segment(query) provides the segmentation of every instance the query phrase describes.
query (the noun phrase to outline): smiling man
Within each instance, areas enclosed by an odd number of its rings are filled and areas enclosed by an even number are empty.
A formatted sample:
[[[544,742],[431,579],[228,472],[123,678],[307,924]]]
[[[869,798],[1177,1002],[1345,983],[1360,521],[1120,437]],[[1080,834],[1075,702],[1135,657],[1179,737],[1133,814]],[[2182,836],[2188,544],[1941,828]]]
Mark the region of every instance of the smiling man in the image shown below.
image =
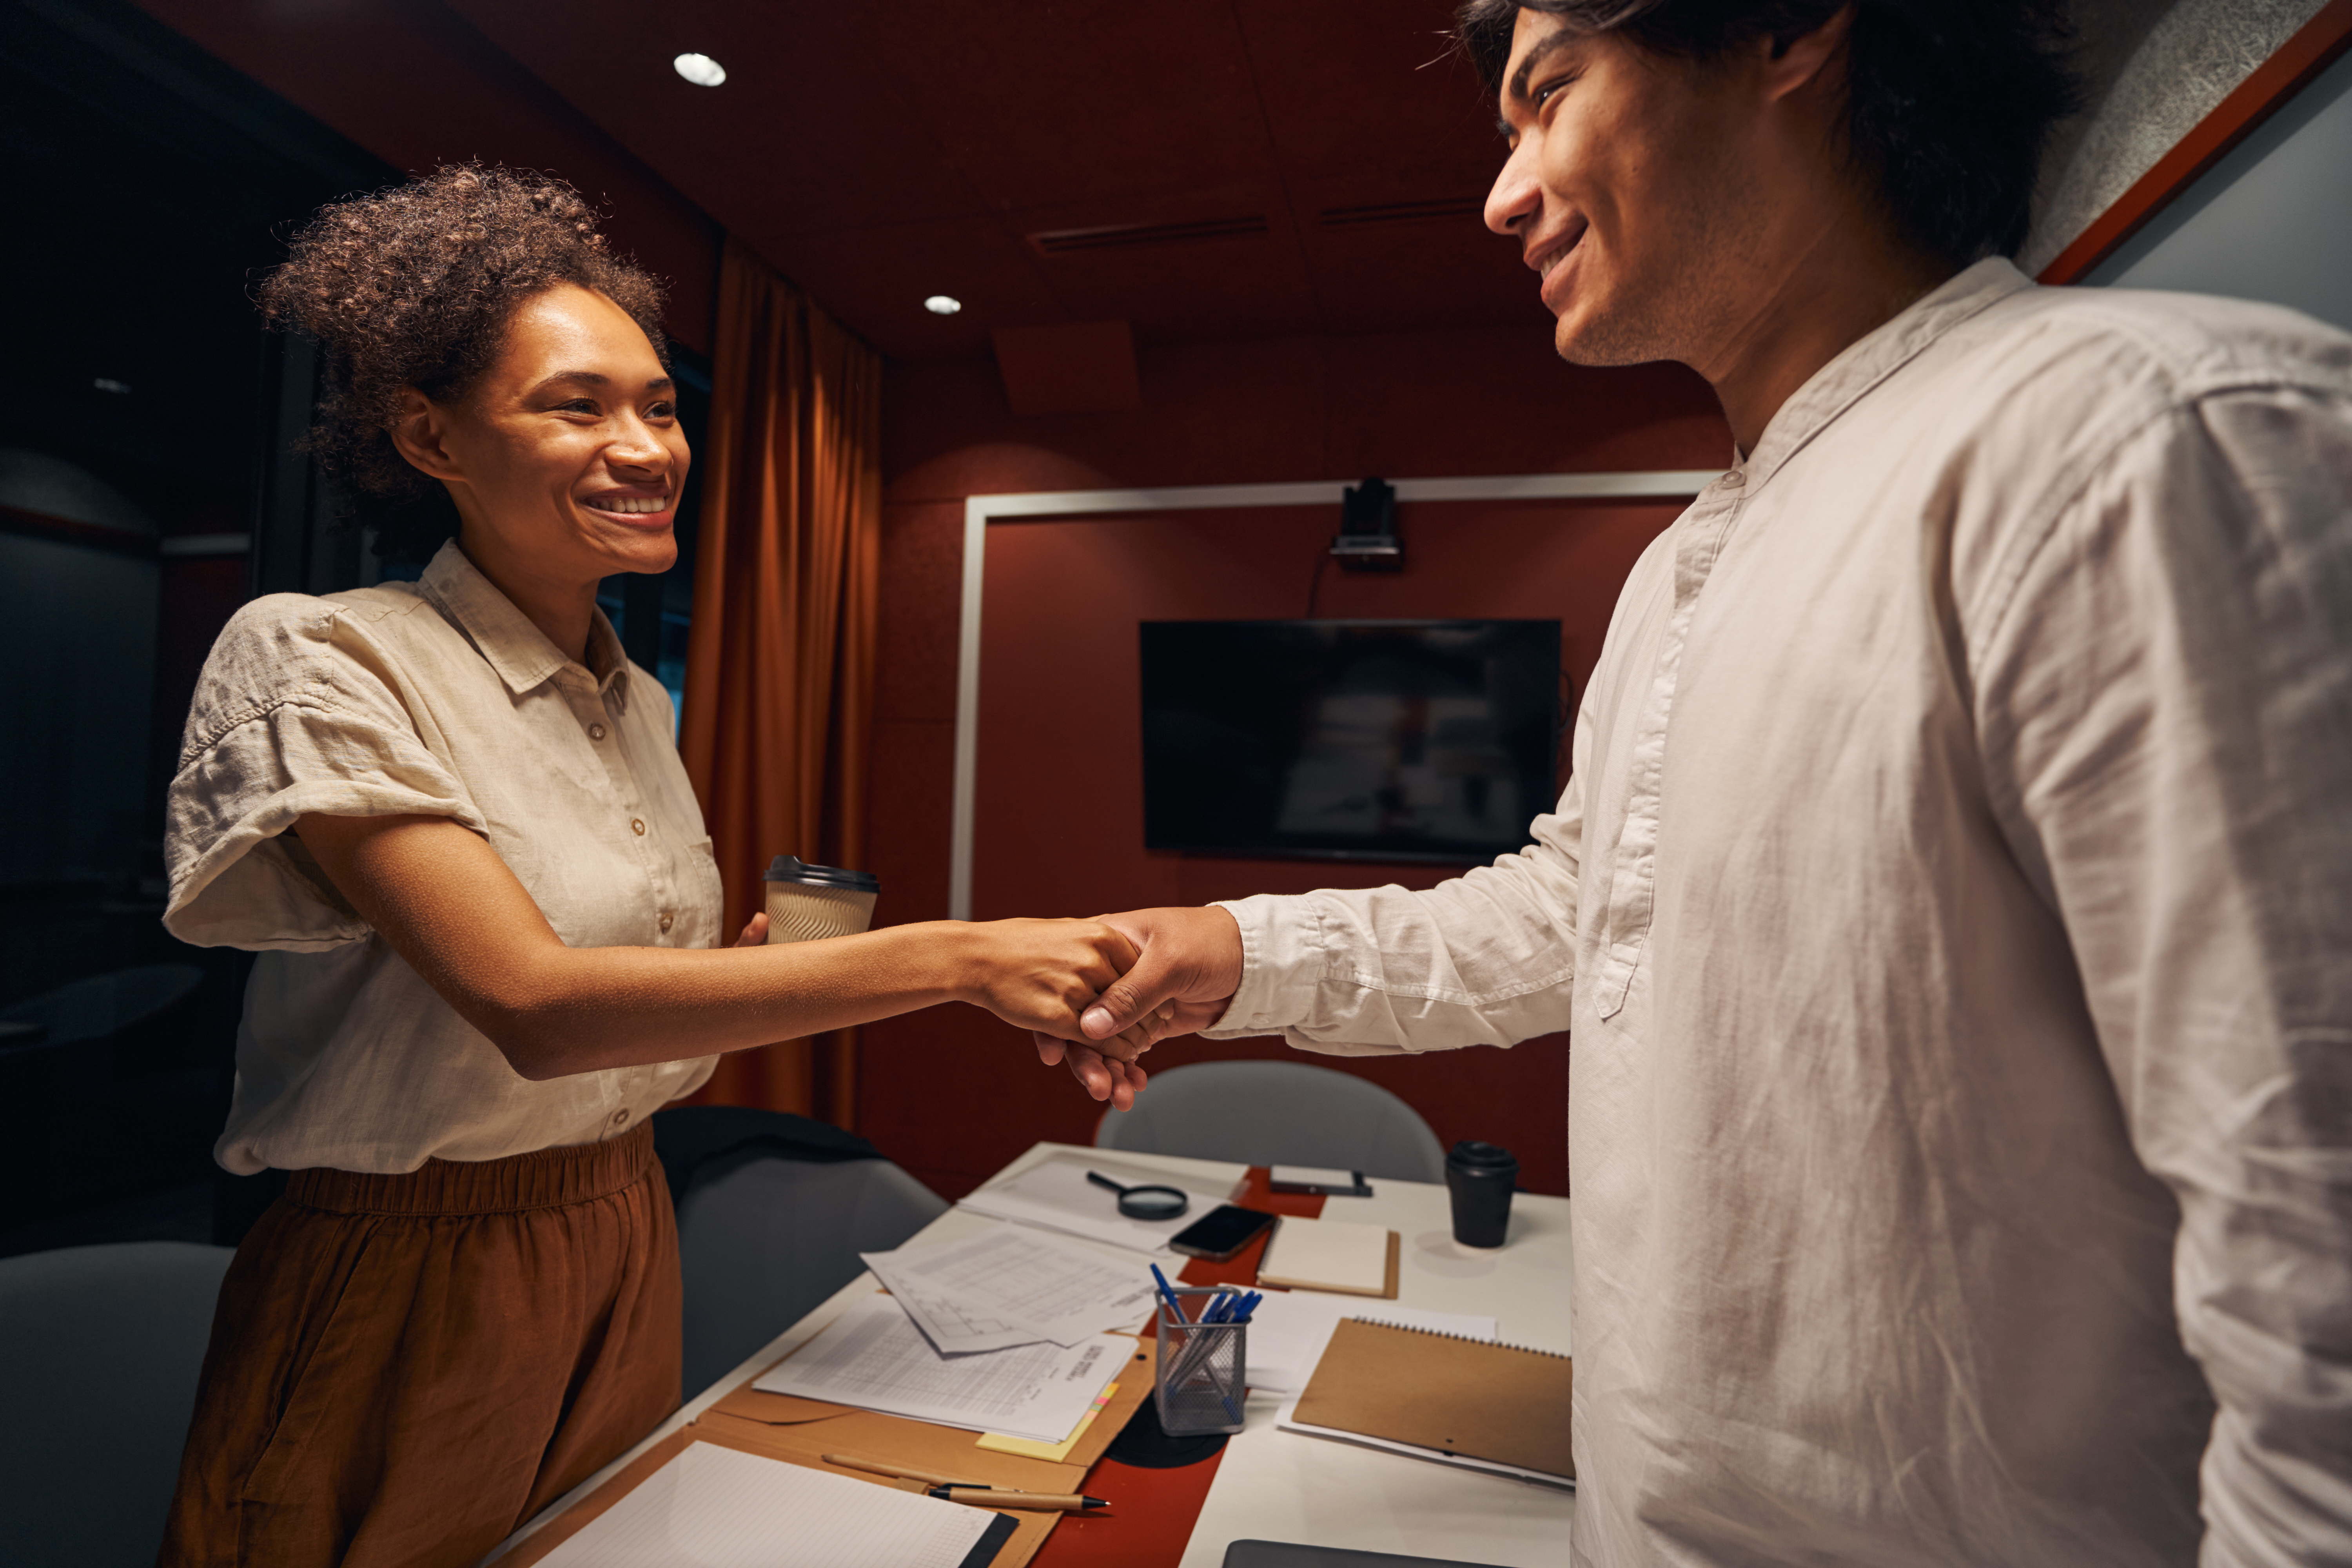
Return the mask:
[[[2040,146],[2069,97],[2045,8],[2023,0],[1475,0],[1462,30],[1496,96],[1510,151],[1486,215],[1536,270],[1563,356],[1584,364],[1678,359],[1717,387],[1738,445],[1735,464],[1650,548],[1627,582],[1574,731],[1574,781],[1524,850],[1429,891],[1343,890],[1110,917],[1143,953],[1085,1023],[1104,1035],[1172,998],[1181,1026],[1337,1052],[1427,1051],[1574,1030],[1570,1120],[1575,1247],[1579,1563],[2260,1564],[2352,1562],[2352,340],[2289,311],[2189,297],[2035,289],[2004,257],[2021,240]],[[1040,1041],[1099,1096],[1140,1076],[1079,1047]]]

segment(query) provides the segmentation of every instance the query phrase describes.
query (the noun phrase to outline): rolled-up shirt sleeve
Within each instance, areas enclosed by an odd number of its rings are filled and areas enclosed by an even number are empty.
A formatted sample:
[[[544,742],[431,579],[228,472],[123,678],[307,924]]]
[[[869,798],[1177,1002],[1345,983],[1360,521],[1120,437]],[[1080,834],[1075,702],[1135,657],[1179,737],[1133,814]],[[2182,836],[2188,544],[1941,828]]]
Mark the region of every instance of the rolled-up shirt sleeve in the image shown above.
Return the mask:
[[[337,637],[338,605],[305,595],[279,595],[257,600],[238,612],[218,638],[197,687],[166,808],[165,854],[171,890],[163,924],[191,944],[318,951],[364,939],[371,930],[284,832],[306,813],[355,816],[419,814],[448,816],[480,833],[486,825],[457,777],[425,744],[385,670],[357,639]]]
[[[2021,860],[2061,913],[2136,1152],[2179,1203],[2173,1282],[2182,1341],[2201,1365],[2218,1406],[2200,1474],[2207,1568],[2352,1562],[2352,407],[2342,395],[2289,386],[2231,388],[2164,413],[2099,465],[2032,547],[1972,661],[1993,805]]]
[[[1298,1048],[1339,1056],[1412,1053],[1481,1045],[1503,1046],[1568,1028],[1575,968],[1576,922],[1582,817],[1581,784],[1572,776],[1555,811],[1535,818],[1529,847],[1424,891],[1396,887],[1260,896],[1221,903],[1240,924],[1244,955],[1244,981],[1210,1038],[1279,1034]],[[1582,772],[1584,731],[1580,719],[1577,760]]]

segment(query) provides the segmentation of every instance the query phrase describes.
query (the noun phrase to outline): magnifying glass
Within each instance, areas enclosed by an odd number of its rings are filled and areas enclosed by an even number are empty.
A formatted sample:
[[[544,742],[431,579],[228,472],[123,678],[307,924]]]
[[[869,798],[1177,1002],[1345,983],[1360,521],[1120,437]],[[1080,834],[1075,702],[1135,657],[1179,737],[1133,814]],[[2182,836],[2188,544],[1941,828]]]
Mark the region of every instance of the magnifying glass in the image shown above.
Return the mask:
[[[1182,1215],[1189,1206],[1189,1196],[1182,1190],[1164,1185],[1145,1185],[1125,1186],[1097,1173],[1088,1172],[1086,1176],[1088,1182],[1118,1194],[1117,1207],[1122,1216],[1137,1220],[1154,1221],[1171,1219]]]

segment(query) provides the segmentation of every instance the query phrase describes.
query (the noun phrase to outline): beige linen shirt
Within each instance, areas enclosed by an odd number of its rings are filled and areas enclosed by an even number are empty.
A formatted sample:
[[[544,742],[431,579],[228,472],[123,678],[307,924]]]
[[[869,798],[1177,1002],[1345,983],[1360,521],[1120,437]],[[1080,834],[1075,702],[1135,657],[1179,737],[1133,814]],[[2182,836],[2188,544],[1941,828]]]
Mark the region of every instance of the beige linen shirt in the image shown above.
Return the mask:
[[[277,594],[243,607],[216,641],[196,691],[167,811],[168,929],[190,943],[260,949],[247,992],[232,1110],[215,1154],[234,1173],[324,1166],[362,1173],[412,1172],[431,1157],[473,1162],[615,1136],[709,1077],[710,1057],[530,1082],[359,918],[287,829],[299,816],[442,815],[484,837],[569,946],[719,946],[721,885],[701,816],[672,741],[671,702],[658,683],[627,661],[608,622],[596,616],[584,668],[568,658],[450,542],[418,581],[318,597]]]
[[[1570,1029],[1580,1564],[2273,1564],[2352,1562],[2352,340],[2286,310],[2183,296],[2038,289],[1997,259],[1965,272],[1825,366],[1776,415],[1750,458],[1705,491],[1631,574],[1575,729],[1574,781],[1526,850],[1444,885],[1238,900],[1246,975],[1218,1036],[1278,1031],[1308,1050],[1433,1050]]]

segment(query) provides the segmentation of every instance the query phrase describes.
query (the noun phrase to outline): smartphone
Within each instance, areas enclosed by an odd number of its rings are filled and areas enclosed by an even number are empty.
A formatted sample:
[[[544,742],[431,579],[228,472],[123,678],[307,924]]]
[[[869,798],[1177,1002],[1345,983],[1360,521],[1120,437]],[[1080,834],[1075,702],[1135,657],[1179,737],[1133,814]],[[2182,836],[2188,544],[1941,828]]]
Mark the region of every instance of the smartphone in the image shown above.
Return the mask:
[[[1231,1258],[1275,1223],[1276,1215],[1226,1204],[1216,1208],[1173,1237],[1169,1244],[1176,1252],[1219,1263]]]

